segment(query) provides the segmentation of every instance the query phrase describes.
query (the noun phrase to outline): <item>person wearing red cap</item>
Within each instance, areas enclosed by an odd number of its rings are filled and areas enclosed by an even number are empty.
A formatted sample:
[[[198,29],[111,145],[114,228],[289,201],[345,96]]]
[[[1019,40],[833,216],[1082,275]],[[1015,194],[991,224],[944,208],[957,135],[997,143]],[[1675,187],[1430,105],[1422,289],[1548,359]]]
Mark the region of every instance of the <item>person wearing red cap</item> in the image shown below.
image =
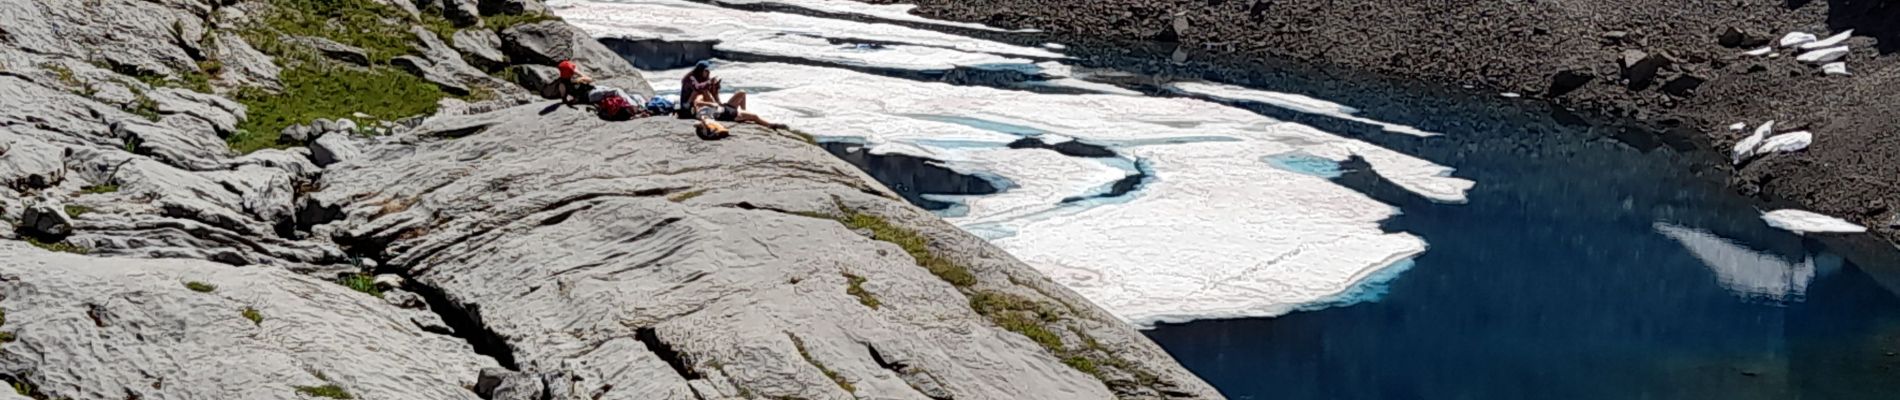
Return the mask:
[[[556,65],[559,72],[559,77],[542,88],[542,97],[562,100],[563,104],[574,105],[587,104],[587,94],[593,90],[591,78],[581,73],[577,64],[570,60],[563,60]]]

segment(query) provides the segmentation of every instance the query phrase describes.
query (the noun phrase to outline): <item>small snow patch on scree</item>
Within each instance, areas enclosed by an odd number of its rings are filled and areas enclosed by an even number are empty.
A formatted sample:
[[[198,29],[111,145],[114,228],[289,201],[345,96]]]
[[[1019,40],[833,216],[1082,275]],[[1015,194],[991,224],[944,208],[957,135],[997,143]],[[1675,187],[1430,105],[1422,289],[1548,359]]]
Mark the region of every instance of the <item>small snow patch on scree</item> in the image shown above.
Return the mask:
[[[1841,219],[1803,210],[1785,209],[1767,212],[1763,215],[1763,219],[1771,226],[1801,234],[1814,233],[1858,233],[1867,232],[1866,228]]]

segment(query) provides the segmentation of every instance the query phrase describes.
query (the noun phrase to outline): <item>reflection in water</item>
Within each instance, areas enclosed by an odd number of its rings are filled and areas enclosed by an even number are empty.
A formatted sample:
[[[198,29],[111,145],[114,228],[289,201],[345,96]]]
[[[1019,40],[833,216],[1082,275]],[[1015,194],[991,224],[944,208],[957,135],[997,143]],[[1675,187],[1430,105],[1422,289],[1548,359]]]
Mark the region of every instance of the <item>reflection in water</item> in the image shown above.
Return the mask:
[[[1798,263],[1791,263],[1774,256],[1750,250],[1730,240],[1705,232],[1665,223],[1657,223],[1654,228],[1660,233],[1678,241],[1715,274],[1723,286],[1745,297],[1758,297],[1773,301],[1798,300],[1805,292],[1816,271],[1815,257],[1811,256]],[[1838,257],[1826,254],[1819,256],[1838,265]]]

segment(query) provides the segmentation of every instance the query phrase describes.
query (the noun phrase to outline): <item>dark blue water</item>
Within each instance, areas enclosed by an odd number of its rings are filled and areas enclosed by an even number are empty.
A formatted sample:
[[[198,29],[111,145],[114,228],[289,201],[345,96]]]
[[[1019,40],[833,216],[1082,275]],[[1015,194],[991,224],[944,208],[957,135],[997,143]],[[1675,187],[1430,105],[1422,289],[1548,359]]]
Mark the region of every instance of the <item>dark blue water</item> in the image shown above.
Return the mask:
[[[1335,180],[1402,209],[1385,227],[1422,236],[1431,248],[1395,280],[1380,301],[1264,319],[1219,320],[1160,326],[1147,334],[1187,366],[1232,399],[1900,399],[1900,272],[1892,247],[1863,238],[1817,240],[1772,229],[1759,220],[1760,202],[1736,195],[1721,182],[1726,173],[1697,165],[1698,145],[1639,129],[1583,125],[1570,115],[1553,116],[1538,106],[1473,96],[1362,91],[1367,96],[1334,100],[1374,104],[1395,120],[1446,133],[1446,137],[1420,140],[1379,133],[1377,128],[1246,104],[1259,112],[1344,133],[1460,169],[1455,175],[1477,181],[1467,205],[1435,205],[1386,183],[1356,164]],[[1719,270],[1764,271],[1759,265],[1733,260],[1704,261],[1658,226],[1732,245],[1720,255],[1756,252],[1789,266],[1780,291],[1724,282]],[[1813,271],[1811,280],[1796,271],[1805,264]]]

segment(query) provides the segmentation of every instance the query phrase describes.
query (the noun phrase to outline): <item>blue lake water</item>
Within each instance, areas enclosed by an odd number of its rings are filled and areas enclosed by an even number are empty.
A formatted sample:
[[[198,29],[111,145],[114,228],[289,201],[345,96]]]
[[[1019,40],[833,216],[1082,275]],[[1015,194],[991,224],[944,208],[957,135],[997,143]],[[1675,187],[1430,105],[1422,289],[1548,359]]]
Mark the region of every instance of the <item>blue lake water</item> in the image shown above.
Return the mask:
[[[1344,133],[1458,168],[1455,175],[1477,181],[1467,205],[1441,205],[1411,195],[1348,163],[1342,167],[1292,155],[1264,160],[1284,168],[1328,177],[1401,208],[1386,227],[1422,236],[1431,248],[1378,288],[1376,300],[1263,319],[1215,320],[1163,325],[1146,333],[1189,368],[1234,399],[1900,399],[1900,271],[1891,246],[1864,238],[1816,240],[1773,229],[1759,220],[1759,202],[1736,195],[1721,182],[1725,172],[1695,165],[1694,143],[1675,143],[1639,130],[1558,123],[1565,120],[1476,99],[1443,99],[1427,101],[1391,99],[1387,109],[1399,114],[1436,116],[1405,121],[1447,136],[1420,140],[1379,133],[1375,127],[1244,104],[1263,113]],[[1663,232],[1682,232],[1720,249],[1699,258],[1688,244]]]

